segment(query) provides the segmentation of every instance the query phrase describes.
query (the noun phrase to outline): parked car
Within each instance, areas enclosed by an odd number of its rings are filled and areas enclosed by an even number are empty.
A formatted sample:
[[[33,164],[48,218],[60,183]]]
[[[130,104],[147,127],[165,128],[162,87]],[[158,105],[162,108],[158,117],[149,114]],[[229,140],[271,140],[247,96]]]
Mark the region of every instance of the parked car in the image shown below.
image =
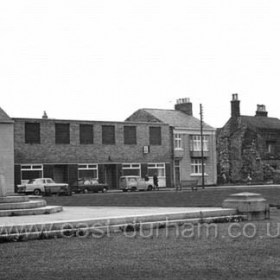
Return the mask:
[[[17,192],[19,193],[23,193],[27,194],[28,193],[32,193],[35,195],[39,195],[44,194],[46,190],[48,193],[52,193],[56,192],[56,193],[69,195],[71,192],[67,183],[57,183],[51,178],[35,178],[37,179],[32,179],[27,182],[28,183],[17,185]]]
[[[81,178],[72,184],[71,185],[71,191],[76,193],[80,193],[95,192],[95,193],[99,192],[103,192],[103,193],[107,192],[108,188],[108,184],[100,183],[99,183],[98,179],[94,178]]]
[[[151,182],[149,181],[147,181],[139,176],[133,176],[129,175],[131,176],[121,176],[120,179],[120,189],[124,192],[129,191],[127,190],[133,191],[137,191],[135,190],[141,191],[145,191],[143,190],[149,191],[153,190],[153,186]]]

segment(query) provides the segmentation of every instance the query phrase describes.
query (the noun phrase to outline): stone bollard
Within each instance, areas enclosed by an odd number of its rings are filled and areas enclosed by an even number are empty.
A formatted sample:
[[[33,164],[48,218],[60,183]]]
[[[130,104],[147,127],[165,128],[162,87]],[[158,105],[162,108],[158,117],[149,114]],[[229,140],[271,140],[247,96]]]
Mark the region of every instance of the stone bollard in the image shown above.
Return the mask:
[[[268,219],[270,218],[270,214],[269,205],[263,197],[259,194],[255,193],[243,192],[244,193],[239,193],[230,195],[230,197],[224,200],[222,204],[223,208],[230,208],[237,209],[238,213],[240,214],[247,215],[248,220],[259,220]]]

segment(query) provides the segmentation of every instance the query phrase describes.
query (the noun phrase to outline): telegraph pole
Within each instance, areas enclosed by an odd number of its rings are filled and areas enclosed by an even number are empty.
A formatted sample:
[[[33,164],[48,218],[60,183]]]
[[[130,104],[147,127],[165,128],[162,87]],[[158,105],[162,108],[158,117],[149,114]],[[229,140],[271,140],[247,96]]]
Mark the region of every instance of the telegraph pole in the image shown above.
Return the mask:
[[[202,173],[202,180],[201,184],[202,182],[202,186],[203,190],[205,188],[204,183],[204,153],[203,148],[204,144],[203,137],[203,108],[201,103],[200,105],[200,126],[201,142],[201,159],[202,169],[201,167]]]

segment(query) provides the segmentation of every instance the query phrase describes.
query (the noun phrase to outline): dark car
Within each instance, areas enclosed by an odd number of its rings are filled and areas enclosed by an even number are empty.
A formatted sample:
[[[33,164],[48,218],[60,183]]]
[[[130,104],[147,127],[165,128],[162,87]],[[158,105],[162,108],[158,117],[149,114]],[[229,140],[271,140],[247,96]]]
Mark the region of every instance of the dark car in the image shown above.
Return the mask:
[[[98,179],[92,178],[81,178],[74,182],[75,183],[71,184],[71,188],[72,192],[76,193],[80,193],[95,192],[95,193],[100,192],[107,192],[108,188],[108,185],[103,183],[99,183]]]

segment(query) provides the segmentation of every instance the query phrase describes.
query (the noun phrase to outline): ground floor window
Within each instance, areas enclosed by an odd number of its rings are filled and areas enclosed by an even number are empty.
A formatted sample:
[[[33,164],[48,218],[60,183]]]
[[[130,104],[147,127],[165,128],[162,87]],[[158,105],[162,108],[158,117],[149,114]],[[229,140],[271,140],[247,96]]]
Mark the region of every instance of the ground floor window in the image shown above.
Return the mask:
[[[192,159],[191,162],[191,170],[192,174],[202,174],[202,160],[200,159]],[[204,162],[204,174],[205,172],[205,160]]]
[[[79,164],[78,167],[78,178],[98,178],[98,165],[96,164]]]
[[[141,171],[140,164],[136,163],[124,163],[126,164],[122,164],[122,172],[123,176],[127,176],[132,175],[137,176],[141,176]]]
[[[149,163],[148,166],[148,176],[151,177],[155,175],[156,173],[158,177],[165,177],[165,164],[163,163]]]
[[[43,165],[41,164],[33,164],[29,165],[21,165],[21,183],[24,183],[30,180],[31,179],[42,178],[43,176]]]

